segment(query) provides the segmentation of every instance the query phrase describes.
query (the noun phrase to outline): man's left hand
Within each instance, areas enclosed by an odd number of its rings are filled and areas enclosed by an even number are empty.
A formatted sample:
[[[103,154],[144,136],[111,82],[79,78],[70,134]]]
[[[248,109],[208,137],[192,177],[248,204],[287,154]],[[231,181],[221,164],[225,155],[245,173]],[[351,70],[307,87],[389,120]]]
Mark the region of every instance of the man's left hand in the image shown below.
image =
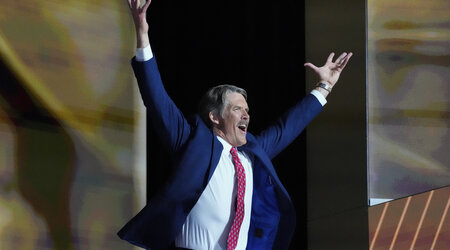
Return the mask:
[[[318,67],[313,64],[309,62],[305,63],[304,66],[309,67],[317,73],[320,79],[320,82],[327,84],[332,88],[337,82],[342,71],[353,54],[351,52],[347,54],[346,52],[342,53],[333,63],[333,58],[335,54],[333,51],[329,56],[326,62],[322,67]]]

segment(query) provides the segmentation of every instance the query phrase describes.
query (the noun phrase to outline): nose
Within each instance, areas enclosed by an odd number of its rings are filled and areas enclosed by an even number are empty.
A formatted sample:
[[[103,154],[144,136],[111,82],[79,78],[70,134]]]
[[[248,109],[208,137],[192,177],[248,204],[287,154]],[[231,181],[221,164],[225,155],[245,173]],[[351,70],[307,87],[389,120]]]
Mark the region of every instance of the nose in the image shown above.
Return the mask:
[[[247,120],[251,119],[250,118],[250,116],[246,110],[243,111],[242,119]]]

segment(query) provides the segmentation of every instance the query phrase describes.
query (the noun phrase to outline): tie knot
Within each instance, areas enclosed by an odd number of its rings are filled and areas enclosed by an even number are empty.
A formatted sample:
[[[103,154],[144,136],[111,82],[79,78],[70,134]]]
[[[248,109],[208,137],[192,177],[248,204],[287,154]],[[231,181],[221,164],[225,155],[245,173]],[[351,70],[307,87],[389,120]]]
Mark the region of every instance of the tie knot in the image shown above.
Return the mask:
[[[236,155],[237,153],[237,148],[236,147],[232,147],[230,151],[230,152],[232,155]]]

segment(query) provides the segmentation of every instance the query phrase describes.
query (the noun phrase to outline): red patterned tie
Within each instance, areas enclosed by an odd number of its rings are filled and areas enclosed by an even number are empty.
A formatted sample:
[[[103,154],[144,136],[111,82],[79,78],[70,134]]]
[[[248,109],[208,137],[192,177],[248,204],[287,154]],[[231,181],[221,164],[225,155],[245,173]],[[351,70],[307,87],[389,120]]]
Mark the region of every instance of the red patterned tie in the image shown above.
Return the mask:
[[[244,198],[246,181],[245,172],[243,167],[240,161],[237,152],[237,150],[234,146],[230,151],[235,168],[236,169],[238,186],[238,191],[236,201],[236,211],[235,218],[228,236],[227,243],[227,250],[231,250],[235,248],[237,244],[241,225],[244,217]]]

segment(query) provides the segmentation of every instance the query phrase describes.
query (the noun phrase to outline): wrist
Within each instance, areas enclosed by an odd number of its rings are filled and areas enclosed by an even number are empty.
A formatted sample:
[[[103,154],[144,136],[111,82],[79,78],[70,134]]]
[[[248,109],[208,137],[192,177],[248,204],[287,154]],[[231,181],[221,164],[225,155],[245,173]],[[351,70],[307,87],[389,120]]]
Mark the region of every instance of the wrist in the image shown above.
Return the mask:
[[[318,91],[324,98],[328,98],[327,97],[330,92],[327,91],[322,88],[318,87],[317,86],[314,90]]]
[[[326,81],[321,81],[317,83],[315,87],[318,91],[322,92],[324,91],[328,93],[328,94],[331,93],[332,88],[333,86],[329,83]]]
[[[136,39],[137,44],[137,48],[144,48],[148,46],[149,44],[149,39],[147,34],[143,35],[137,35],[137,41]]]

